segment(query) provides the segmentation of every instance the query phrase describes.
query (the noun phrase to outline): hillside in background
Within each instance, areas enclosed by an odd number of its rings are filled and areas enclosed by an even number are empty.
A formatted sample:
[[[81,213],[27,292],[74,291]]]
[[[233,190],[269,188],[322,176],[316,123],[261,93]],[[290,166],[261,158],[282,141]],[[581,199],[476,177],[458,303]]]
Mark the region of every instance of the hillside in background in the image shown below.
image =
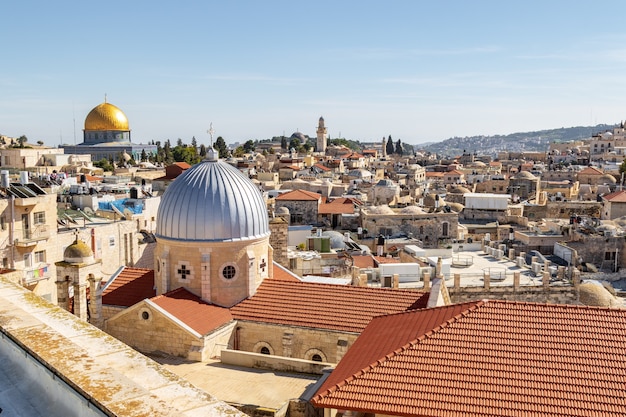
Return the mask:
[[[414,145],[415,149],[425,150],[443,156],[453,156],[460,155],[464,152],[495,156],[500,151],[520,152],[525,151],[547,151],[550,143],[555,142],[566,142],[587,139],[594,134],[613,128],[614,125],[599,124],[595,126],[584,126],[553,129],[530,132],[513,133],[506,135],[454,137],[441,142],[418,145]]]

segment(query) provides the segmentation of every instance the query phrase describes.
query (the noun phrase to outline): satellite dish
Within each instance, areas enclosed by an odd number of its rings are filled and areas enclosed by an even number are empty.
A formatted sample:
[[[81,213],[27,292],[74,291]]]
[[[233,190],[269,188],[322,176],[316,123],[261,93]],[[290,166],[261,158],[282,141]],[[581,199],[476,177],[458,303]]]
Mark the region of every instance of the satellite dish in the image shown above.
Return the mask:
[[[133,212],[127,208],[123,209],[124,217],[128,220],[132,218],[133,214]]]

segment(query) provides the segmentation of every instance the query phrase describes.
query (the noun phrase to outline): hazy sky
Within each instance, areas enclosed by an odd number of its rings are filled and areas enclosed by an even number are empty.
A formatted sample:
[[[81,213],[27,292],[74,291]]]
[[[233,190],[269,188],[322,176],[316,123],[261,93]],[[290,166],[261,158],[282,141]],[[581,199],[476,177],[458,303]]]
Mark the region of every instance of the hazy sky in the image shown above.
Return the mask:
[[[624,4],[619,1],[415,1],[176,1],[39,1],[19,0],[0,3],[0,134],[45,141],[48,145],[81,142],[85,115],[105,99],[123,110],[129,119],[133,142],[196,137],[199,143],[208,143],[208,124],[229,143],[301,132],[314,136],[319,116],[324,116],[330,136],[366,141],[378,140],[387,135],[410,144],[442,140],[454,136],[486,135],[604,123],[614,124],[626,119],[626,30],[623,22]]]

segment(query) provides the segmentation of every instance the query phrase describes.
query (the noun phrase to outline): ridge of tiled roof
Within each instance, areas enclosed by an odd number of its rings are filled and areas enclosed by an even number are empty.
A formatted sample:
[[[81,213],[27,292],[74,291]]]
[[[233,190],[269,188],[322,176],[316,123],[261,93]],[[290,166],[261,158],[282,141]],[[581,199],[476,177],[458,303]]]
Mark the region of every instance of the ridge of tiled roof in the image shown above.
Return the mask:
[[[604,173],[603,171],[597,168],[592,166],[589,166],[578,172],[578,175],[582,174],[587,175],[603,175]]]
[[[188,326],[199,334],[204,335],[214,330],[231,321],[233,318],[228,308],[221,307],[207,303],[199,297],[182,287],[180,287],[167,293],[159,295],[149,300]]]
[[[544,416],[618,416],[626,414],[626,404],[620,394],[626,389],[626,361],[619,360],[625,349],[626,310],[583,306],[486,300],[390,315],[373,319],[310,401],[317,407],[344,409],[380,414],[410,416],[451,416],[521,415]]]
[[[302,282],[290,282],[271,279],[265,279],[254,295],[231,308],[231,312],[235,319],[333,330],[358,333],[364,329],[373,317],[426,307],[429,294],[423,291],[347,286]]]
[[[294,190],[289,192],[278,195],[275,200],[294,201],[305,201],[320,200],[321,197],[320,194],[304,190]]]
[[[102,294],[102,304],[107,305],[129,307],[147,298],[155,297],[156,293],[154,282],[154,270],[141,268],[129,267],[126,266],[104,286]]]
[[[619,190],[612,193],[606,195],[601,198],[605,199],[606,201],[615,202],[626,202],[626,190]]]

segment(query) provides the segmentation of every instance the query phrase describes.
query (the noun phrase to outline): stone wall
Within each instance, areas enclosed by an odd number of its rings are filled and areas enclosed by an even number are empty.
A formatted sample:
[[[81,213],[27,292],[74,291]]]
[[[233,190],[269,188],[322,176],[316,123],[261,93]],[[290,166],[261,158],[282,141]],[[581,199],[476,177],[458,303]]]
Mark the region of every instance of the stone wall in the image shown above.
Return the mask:
[[[282,218],[276,217],[270,220],[269,225],[271,234],[270,237],[270,244],[274,250],[273,255],[273,260],[284,267],[289,265],[287,246],[288,248],[288,222]]]
[[[130,346],[142,352],[150,353],[156,351],[162,351],[172,355],[187,358],[194,342],[196,346],[200,338],[195,337],[176,323],[151,307],[147,302],[143,301],[119,315],[108,320],[105,324],[105,331]]]
[[[294,225],[301,224],[316,224],[317,222],[319,204],[319,200],[310,201],[275,200],[275,209],[278,213],[280,207],[286,207],[289,211],[291,218],[290,224]]]
[[[389,214],[369,214],[364,211],[361,211],[362,227],[368,230],[369,235],[376,236],[380,233],[387,234],[389,233],[382,231],[392,231],[389,234],[394,234],[402,232],[409,236],[422,240],[424,248],[436,248],[441,240],[452,240],[458,238],[458,214],[441,212],[434,213],[414,214],[405,214],[401,213]],[[444,223],[447,223],[447,235],[444,235]]]
[[[559,304],[577,304],[578,298],[578,292],[574,287],[566,286],[551,287],[537,286],[524,286],[517,289],[510,287],[492,287],[488,289],[481,287],[462,287],[458,289],[448,288],[452,303],[459,303],[471,301],[478,301],[484,299],[490,299],[514,301],[527,302],[533,302]]]
[[[337,331],[287,326],[245,321],[239,321],[238,325],[239,331],[239,350],[259,353],[263,347],[269,348],[270,354],[281,356],[311,360],[312,355],[319,354],[323,362],[336,363],[340,360],[357,338],[359,334]]]

